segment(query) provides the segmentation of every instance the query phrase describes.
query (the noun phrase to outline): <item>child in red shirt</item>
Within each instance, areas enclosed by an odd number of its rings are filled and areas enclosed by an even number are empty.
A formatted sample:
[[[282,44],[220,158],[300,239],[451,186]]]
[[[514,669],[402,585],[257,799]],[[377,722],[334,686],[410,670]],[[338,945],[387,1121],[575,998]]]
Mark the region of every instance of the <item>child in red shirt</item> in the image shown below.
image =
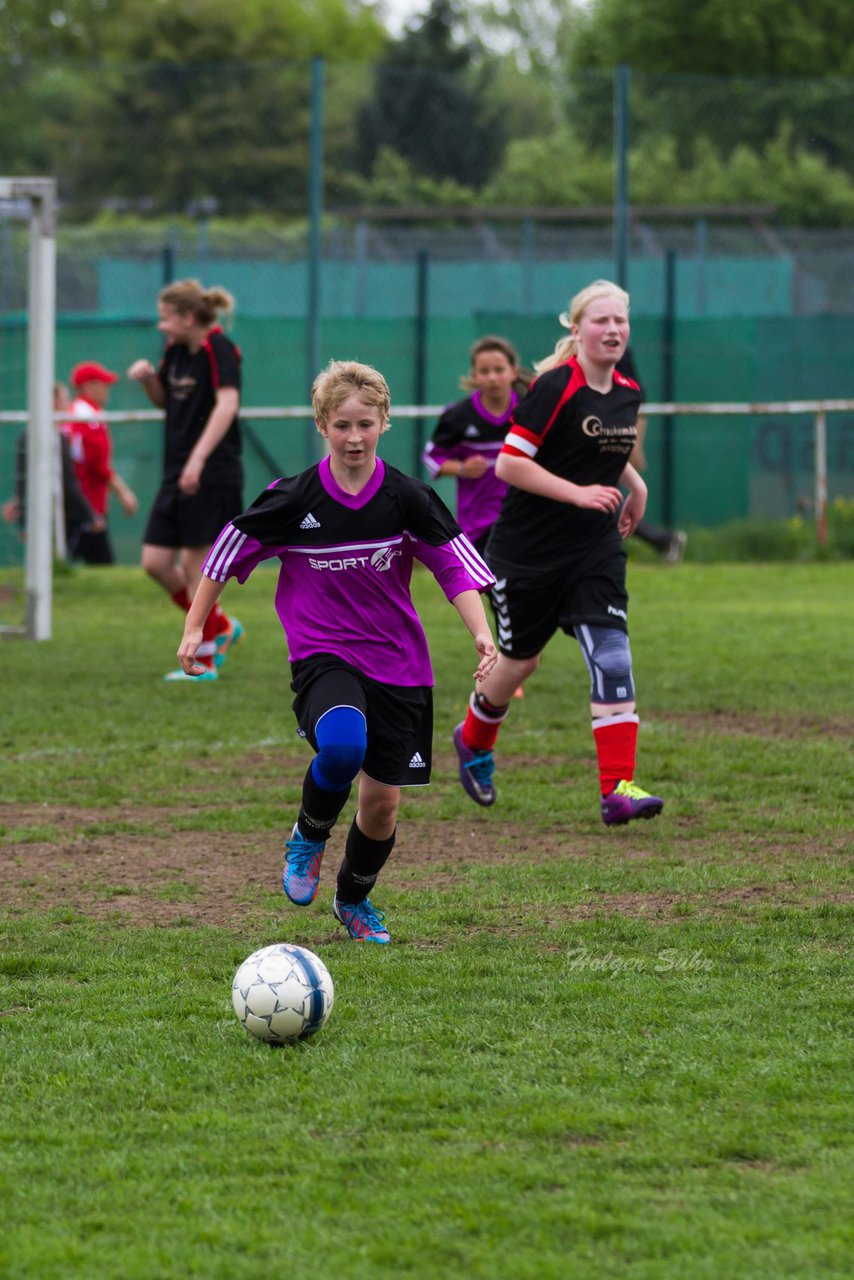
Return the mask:
[[[107,404],[111,387],[120,377],[97,362],[83,362],[72,369],[71,380],[75,395],[69,410],[72,416],[82,420],[63,423],[61,429],[68,440],[75,472],[81,491],[95,513],[96,523],[81,536],[76,553],[77,557],[91,564],[113,564],[115,559],[107,528],[107,511],[110,491],[114,492],[127,516],[131,516],[137,511],[137,497],[112,467],[112,441],[108,424],[98,416]]]

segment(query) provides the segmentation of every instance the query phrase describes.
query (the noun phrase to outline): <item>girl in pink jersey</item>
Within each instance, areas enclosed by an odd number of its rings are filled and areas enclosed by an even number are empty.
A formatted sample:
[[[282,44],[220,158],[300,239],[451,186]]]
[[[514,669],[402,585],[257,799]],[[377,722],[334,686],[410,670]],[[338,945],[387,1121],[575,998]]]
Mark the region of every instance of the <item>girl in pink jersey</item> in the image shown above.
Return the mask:
[[[177,656],[189,677],[203,674],[196,658],[206,619],[230,577],[243,582],[260,562],[274,556],[281,561],[275,605],[287,637],[298,729],[317,752],[305,775],[299,816],[285,847],[284,891],[293,904],[308,905],[316,896],[325,844],[359,774],[358,806],[338,873],[333,912],[352,938],[381,944],[391,940],[382,916],[368,896],[394,845],[401,788],[429,783],[432,746],[432,672],[426,639],[411,598],[410,580],[414,559],[428,566],[472,635],[478,658],[475,680],[484,681],[497,659],[479,592],[489,588],[493,575],[447,509],[429,486],[382,462],[375,451],[388,425],[390,399],[386,382],[374,368],[353,362],[332,362],[313,384],[313,403],[318,429],[328,443],[329,455],[299,475],[275,481],[246,512],[227,523],[205,562]]]

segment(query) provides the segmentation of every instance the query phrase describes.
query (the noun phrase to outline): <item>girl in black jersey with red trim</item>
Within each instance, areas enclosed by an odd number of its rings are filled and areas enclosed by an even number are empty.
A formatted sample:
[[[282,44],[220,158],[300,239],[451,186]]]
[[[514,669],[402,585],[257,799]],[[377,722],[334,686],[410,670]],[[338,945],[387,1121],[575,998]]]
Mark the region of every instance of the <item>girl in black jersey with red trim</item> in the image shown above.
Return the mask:
[[[217,323],[220,312],[232,312],[235,301],[226,290],[216,287],[205,290],[197,280],[182,280],[164,287],[158,297],[158,328],[168,342],[157,370],[147,359],[137,360],[128,371],[128,377],[139,382],[154,405],[165,410],[164,477],[150,513],[143,540],[142,568],[168,592],[174,603],[187,613],[200,578],[202,566],[213,542],[226,521],[242,509],[241,436],[238,415],[241,385],[241,353]],[[208,619],[197,661],[205,667],[204,680],[215,680],[229,648],[243,634],[239,621],[224,614],[217,604]],[[181,669],[166,674],[166,681],[188,680]]]
[[[479,594],[494,582],[491,573],[442,501],[427,484],[384,463],[376,454],[378,441],[388,425],[390,390],[379,371],[356,362],[334,361],[315,380],[312,399],[318,428],[328,443],[328,456],[298,475],[274,481],[247,511],[227,523],[205,562],[202,580],[188,615],[178,657],[190,679],[202,672],[194,660],[202,640],[205,619],[231,577],[243,583],[258,564],[272,557],[281,560],[275,604],[287,637],[298,726],[316,753],[305,774],[298,820],[287,842],[282,884],[289,901],[305,907],[316,897],[324,849],[358,775],[358,809],[347,836],[332,913],[355,940],[387,944],[391,935],[368,896],[393,848],[402,786],[425,786],[431,777],[433,673],[427,643],[409,591],[414,559],[426,565],[472,635],[477,655],[476,681],[482,681],[498,658]]]
[[[588,667],[591,685],[590,704],[598,759],[602,818],[608,826],[660,814],[664,802],[634,784],[638,724],[627,623],[626,556],[623,544],[645,512],[647,486],[628,460],[634,445],[641,396],[637,382],[615,370],[629,338],[629,296],[614,283],[599,280],[578,293],[560,320],[571,332],[537,368],[539,375],[515,412],[497,464],[497,474],[511,486],[487,546],[486,558],[497,580],[491,594],[498,618],[499,662],[471,699],[466,719],[453,731],[462,785],[476,803],[489,807],[495,800],[493,747],[514,691],[538,666],[543,648],[558,628],[576,636]]]

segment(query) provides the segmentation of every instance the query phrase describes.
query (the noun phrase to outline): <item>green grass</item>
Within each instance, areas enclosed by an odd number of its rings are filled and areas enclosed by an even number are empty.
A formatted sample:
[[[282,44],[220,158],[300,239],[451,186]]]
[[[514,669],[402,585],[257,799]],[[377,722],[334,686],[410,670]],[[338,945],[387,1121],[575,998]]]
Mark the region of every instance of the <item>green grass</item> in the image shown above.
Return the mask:
[[[631,566],[632,643],[642,719],[638,779],[667,798],[662,819],[610,832],[600,824],[583,663],[572,641],[557,637],[501,736],[497,808],[478,811],[457,788],[447,736],[463,709],[474,658],[457,618],[425,575],[415,581],[437,668],[435,784],[404,801],[398,847],[374,895],[389,917],[391,948],[349,944],[327,910],[339,835],[317,904],[303,913],[287,907],[263,863],[238,900],[238,924],[210,926],[192,915],[203,887],[178,862],[146,887],[102,884],[99,915],[67,906],[34,871],[34,905],[0,909],[0,1276],[14,1280],[253,1280],[271,1273],[303,1278],[736,1278],[849,1276],[854,1245],[854,1118],[850,1032],[852,804],[854,565]],[[181,620],[133,570],[88,571],[58,579],[52,643],[3,645],[1,859],[7,864],[55,848],[57,878],[67,862],[119,842],[180,848],[184,837],[277,845],[292,819],[308,754],[295,735],[283,641],[272,611],[273,575],[259,574],[224,599],[248,630],[218,685],[168,687],[159,680],[177,646]],[[247,1038],[230,1012],[230,977],[248,952],[277,939],[299,942],[321,953],[335,980],[337,1007],[316,1040],[278,1051]],[[157,928],[124,910],[143,901],[174,913]]]

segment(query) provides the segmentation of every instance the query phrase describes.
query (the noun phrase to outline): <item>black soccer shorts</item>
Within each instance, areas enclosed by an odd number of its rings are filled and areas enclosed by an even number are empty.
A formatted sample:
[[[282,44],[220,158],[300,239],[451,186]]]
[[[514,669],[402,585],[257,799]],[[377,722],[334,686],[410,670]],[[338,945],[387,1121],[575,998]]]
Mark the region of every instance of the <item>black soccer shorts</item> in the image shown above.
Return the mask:
[[[182,493],[175,482],[165,482],[157,493],[148,520],[143,539],[144,544],[173,548],[198,548],[213,545],[224,527],[243,510],[241,486],[202,487],[196,494],[187,495]]]
[[[320,654],[292,662],[293,708],[300,732],[317,751],[314,728],[324,713],[337,706],[354,706],[365,715],[367,727],[367,748],[362,770],[370,779],[389,786],[423,786],[429,784],[432,764],[433,710],[432,688],[423,685],[413,687],[383,684],[367,676],[334,655]]]
[[[573,635],[574,627],[582,624],[615,628],[627,633],[628,595],[626,589],[626,552],[622,546],[609,543],[589,552],[582,558],[560,568],[532,573],[517,569],[506,574],[492,565],[497,581],[489,593],[496,616],[498,649],[504,655],[513,659],[528,659],[539,654],[558,629]]]

